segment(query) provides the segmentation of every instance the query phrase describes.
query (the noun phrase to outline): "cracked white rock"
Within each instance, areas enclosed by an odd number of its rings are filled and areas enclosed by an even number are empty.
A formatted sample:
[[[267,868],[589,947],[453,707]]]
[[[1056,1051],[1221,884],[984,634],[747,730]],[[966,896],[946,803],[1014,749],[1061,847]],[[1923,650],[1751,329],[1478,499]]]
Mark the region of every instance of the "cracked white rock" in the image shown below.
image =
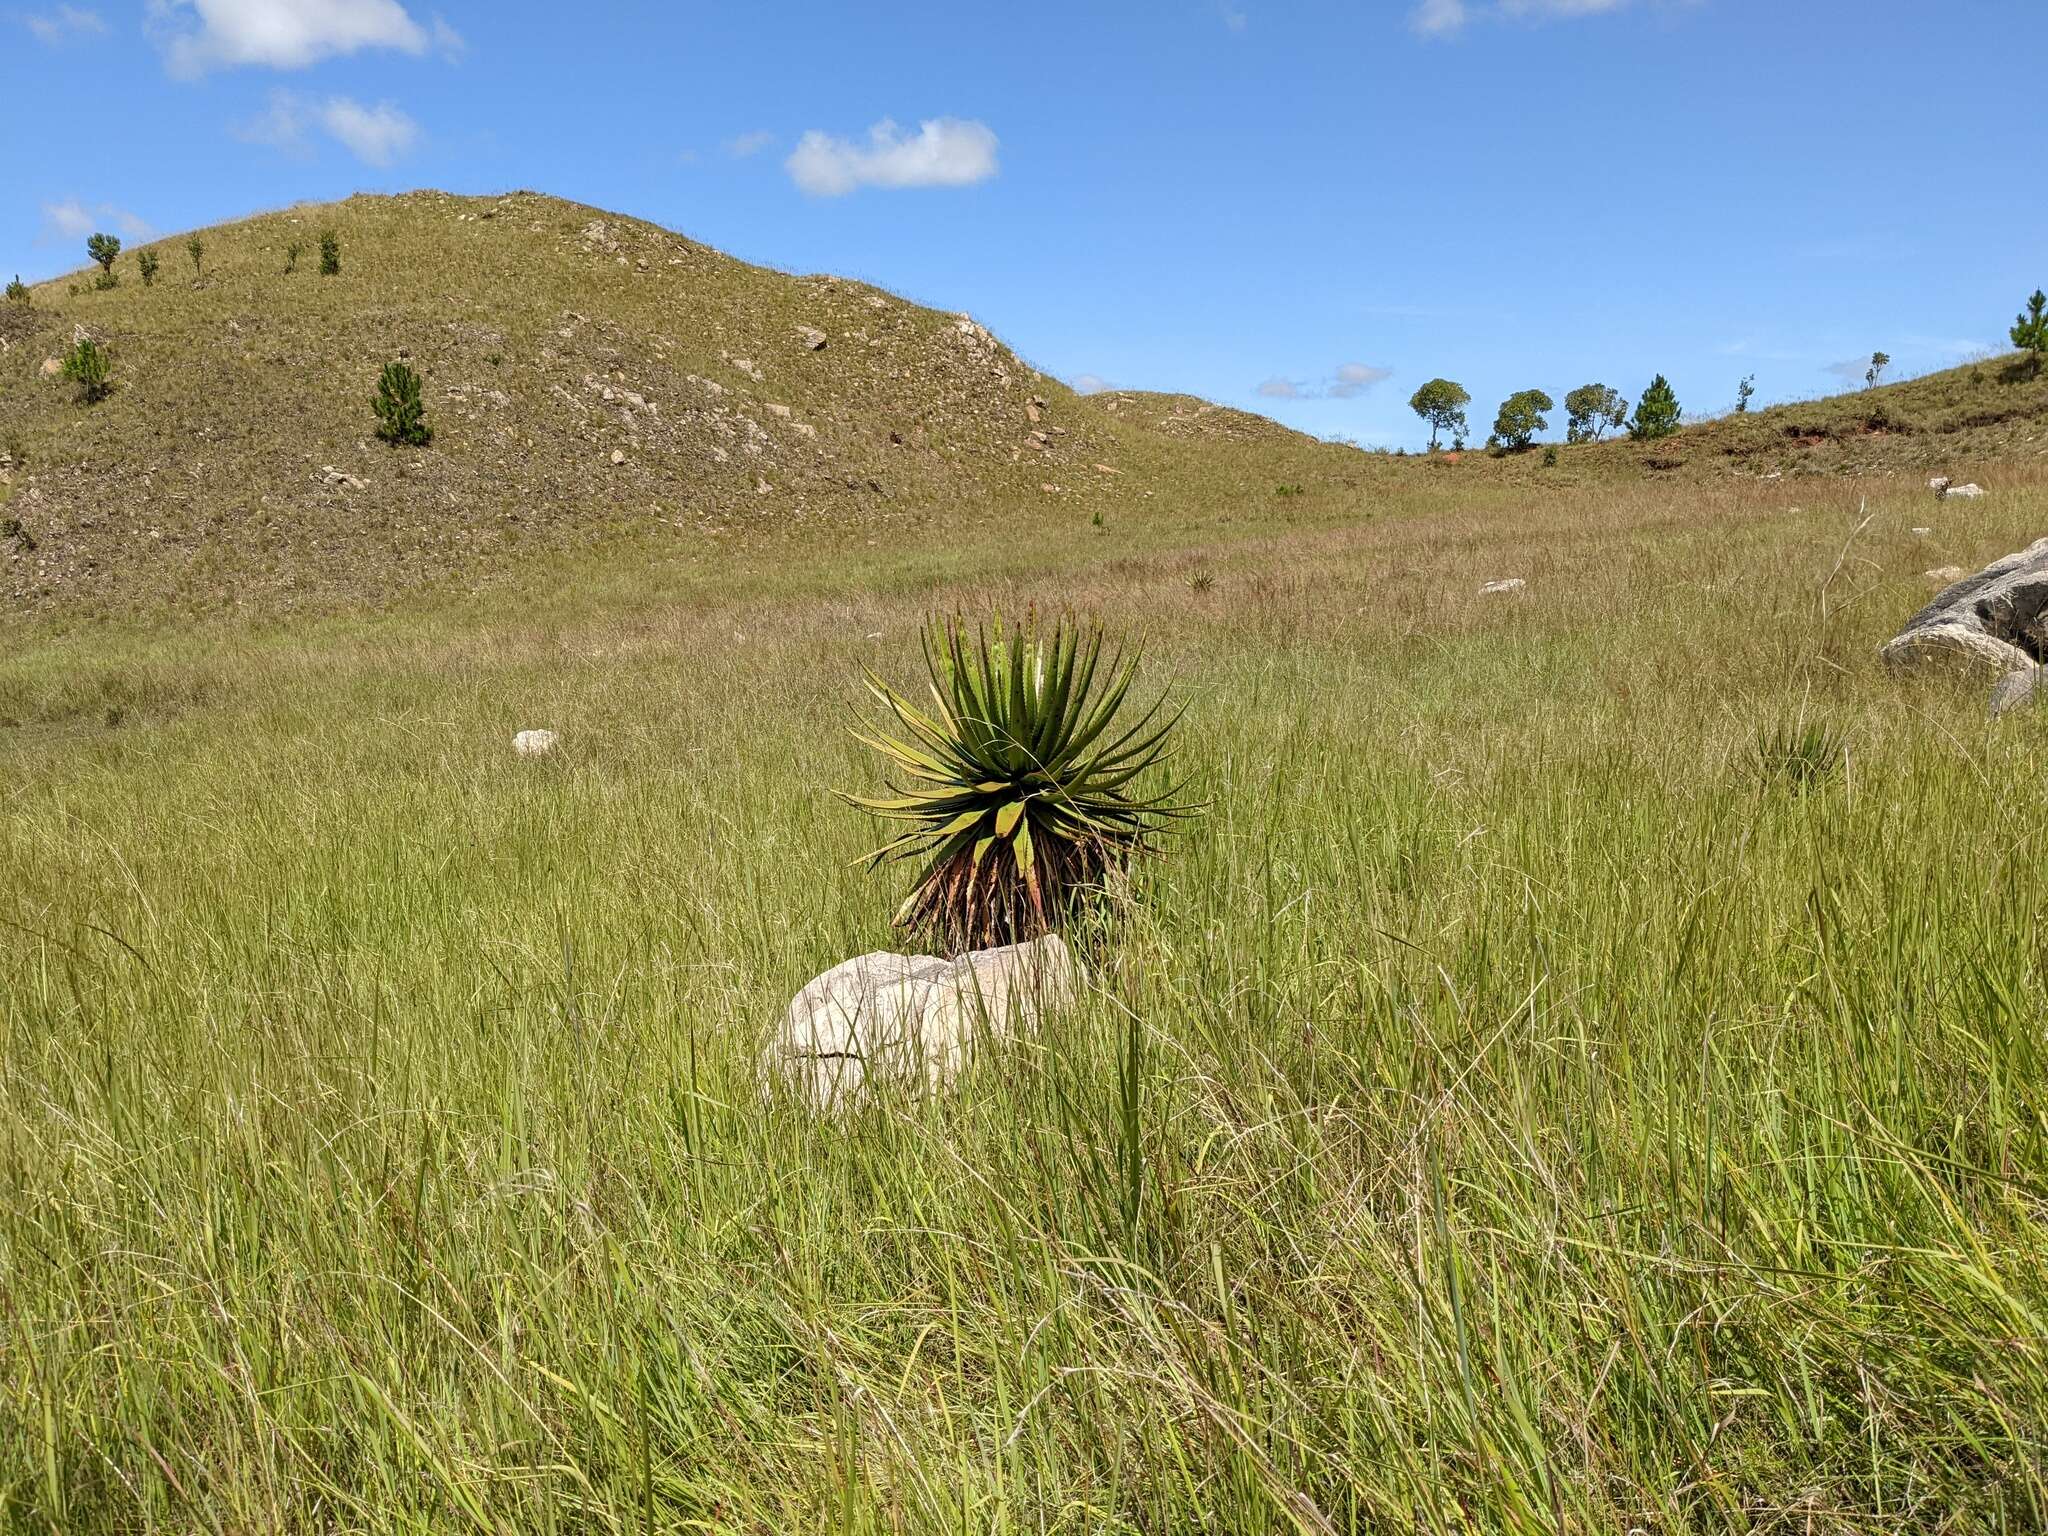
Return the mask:
[[[827,1112],[852,1108],[877,1084],[890,1083],[936,1091],[950,1084],[984,1043],[1008,1038],[1039,1023],[1046,1010],[1071,1006],[1082,988],[1081,970],[1061,937],[1051,934],[1033,942],[972,952],[951,959],[879,952],[852,959],[816,977],[796,995],[760,1057],[765,1080],[784,1084],[806,1107]]]

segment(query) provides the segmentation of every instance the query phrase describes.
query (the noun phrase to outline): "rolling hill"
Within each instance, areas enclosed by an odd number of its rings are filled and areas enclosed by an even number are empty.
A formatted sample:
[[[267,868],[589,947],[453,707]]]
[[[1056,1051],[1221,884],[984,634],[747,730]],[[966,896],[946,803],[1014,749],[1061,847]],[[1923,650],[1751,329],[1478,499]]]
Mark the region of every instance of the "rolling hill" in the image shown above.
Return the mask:
[[[111,292],[80,279],[40,285],[27,306],[0,305],[0,428],[13,546],[0,557],[0,603],[14,612],[149,605],[272,610],[380,601],[423,585],[488,583],[529,555],[623,540],[628,548],[749,533],[883,536],[992,518],[1092,516],[1092,508],[1143,503],[1167,464],[1243,445],[1245,432],[1180,401],[1128,395],[1093,405],[1023,362],[973,319],[922,308],[858,282],[751,267],[661,228],[530,193],[473,199],[425,192],[295,208],[204,231],[196,275],[181,237],[157,243],[162,275],[146,288],[125,252]],[[398,451],[375,439],[368,402],[380,368],[407,359],[424,377],[432,446]],[[114,394],[88,409],[52,361],[86,334],[112,349]],[[1263,422],[1257,433],[1268,449],[1326,464],[1357,456]],[[340,275],[321,277],[313,244],[329,228],[341,238]]]
[[[37,286],[28,303],[0,307],[0,613],[17,617],[137,612],[269,614],[387,604],[411,593],[475,589],[585,553],[641,563],[743,543],[917,540],[979,528],[1058,534],[1189,507],[1222,517],[1284,484],[1336,492],[1324,515],[1364,516],[1408,491],[1475,496],[1588,475],[1880,473],[2039,455],[2048,444],[2048,381],[1993,362],[1850,396],[1704,422],[1658,444],[1612,443],[1565,450],[1562,476],[1531,455],[1422,461],[1318,442],[1264,418],[1189,397],[1121,391],[1083,397],[1036,370],[970,317],[929,310],[860,282],[752,267],[655,225],[529,192],[473,199],[426,191],[290,208],[202,231],[196,267],[181,235],[153,244],[161,275],[145,287],[132,251],[117,262],[118,287],[100,291],[83,274]],[[368,400],[382,365],[405,359],[423,374],[432,446],[399,451],[375,439]],[[88,335],[112,351],[114,394],[90,408],[54,372],[65,348]],[[341,272],[321,276],[314,244],[327,229],[340,237]]]

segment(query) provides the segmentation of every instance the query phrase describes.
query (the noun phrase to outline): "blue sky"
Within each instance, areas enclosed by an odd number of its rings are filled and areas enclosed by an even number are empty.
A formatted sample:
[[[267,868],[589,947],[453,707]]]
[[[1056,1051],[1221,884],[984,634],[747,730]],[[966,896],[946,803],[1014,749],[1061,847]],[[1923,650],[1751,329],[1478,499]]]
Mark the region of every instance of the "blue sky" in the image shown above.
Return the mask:
[[[1372,444],[1422,443],[1407,397],[1436,373],[1467,384],[1480,432],[1505,393],[1603,380],[1632,396],[1661,369],[1693,413],[1725,409],[1746,372],[1765,401],[1831,392],[1876,347],[1914,373],[1997,348],[2026,293],[2048,281],[2040,0],[1134,0],[1123,3],[583,3],[453,0],[0,0],[0,272],[42,278],[83,264],[83,234],[104,227],[133,240],[306,199],[429,185],[463,193],[529,187],[665,223],[751,261],[853,275],[986,322],[1035,364],[1066,379],[1189,391]]]

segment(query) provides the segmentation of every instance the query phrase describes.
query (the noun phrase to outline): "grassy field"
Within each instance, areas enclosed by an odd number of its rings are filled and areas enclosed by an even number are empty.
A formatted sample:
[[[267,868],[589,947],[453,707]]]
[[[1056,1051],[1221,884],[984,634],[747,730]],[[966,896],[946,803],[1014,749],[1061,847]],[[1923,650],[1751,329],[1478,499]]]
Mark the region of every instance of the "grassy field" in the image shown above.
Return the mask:
[[[2048,882],[2041,721],[1987,722],[1980,689],[1882,675],[1872,650],[1932,589],[1922,571],[2016,549],[2048,522],[2048,473],[2005,471],[1982,503],[1937,505],[1897,481],[1589,486],[1541,497],[1318,500],[1042,541],[997,537],[563,573],[551,589],[299,627],[17,634],[0,685],[0,1522],[18,1531],[2020,1532],[2048,1525]],[[759,1093],[753,1053],[797,985],[842,957],[884,945],[899,885],[852,869],[873,830],[826,792],[872,782],[847,725],[863,662],[907,683],[925,611],[1035,602],[1097,614],[1148,640],[1148,674],[1190,700],[1184,759],[1215,810],[1143,873],[1081,1008],[978,1062],[957,1094],[822,1125]],[[1756,761],[1760,736],[1802,720],[1841,732],[1845,761],[1809,785]],[[556,760],[515,761],[511,732],[561,730]],[[1480,598],[1482,580],[1520,575],[1523,596]]]

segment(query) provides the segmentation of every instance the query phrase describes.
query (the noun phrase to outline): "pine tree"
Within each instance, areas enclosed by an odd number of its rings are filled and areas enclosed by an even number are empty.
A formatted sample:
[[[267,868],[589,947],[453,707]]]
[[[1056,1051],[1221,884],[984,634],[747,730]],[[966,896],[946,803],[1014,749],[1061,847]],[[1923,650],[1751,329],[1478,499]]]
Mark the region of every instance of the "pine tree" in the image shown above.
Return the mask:
[[[2009,334],[2013,345],[2030,356],[2032,369],[2038,374],[2044,357],[2048,357],[2048,295],[2037,288],[2027,302],[2027,309],[2017,319]]]
[[[421,379],[406,363],[394,362],[384,366],[372,405],[379,423],[377,433],[380,438],[395,445],[424,447],[431,441],[432,430],[424,421]]]
[[[1676,430],[1681,420],[1682,412],[1674,390],[1661,372],[1642,393],[1629,426],[1630,436],[1638,441],[1666,437]]]

